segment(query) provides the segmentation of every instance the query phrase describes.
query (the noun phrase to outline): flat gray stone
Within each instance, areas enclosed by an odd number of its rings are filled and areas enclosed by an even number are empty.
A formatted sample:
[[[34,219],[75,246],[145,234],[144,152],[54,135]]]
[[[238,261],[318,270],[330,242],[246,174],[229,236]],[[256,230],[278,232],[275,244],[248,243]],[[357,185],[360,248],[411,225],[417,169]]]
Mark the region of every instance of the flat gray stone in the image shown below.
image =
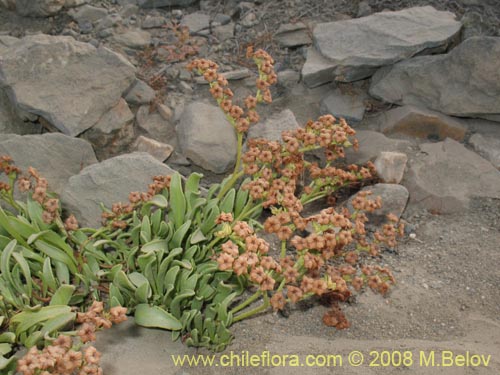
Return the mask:
[[[312,38],[308,29],[306,25],[300,22],[293,24],[285,24],[281,25],[274,35],[274,39],[283,47],[297,47],[312,44]]]
[[[228,121],[221,109],[215,106],[206,104],[202,102],[193,102],[186,107],[176,128],[179,142],[183,155],[190,159],[193,163],[216,173],[224,173],[234,166],[236,160],[237,144],[237,140],[234,128]]]
[[[347,93],[337,88],[321,101],[320,110],[321,114],[331,114],[337,117],[342,117],[349,123],[355,123],[359,122],[363,119],[365,111],[365,101],[368,97],[365,92],[357,91]]]
[[[41,175],[47,179],[49,184],[49,190],[60,194],[63,189],[66,185],[70,177],[80,172],[81,169],[93,164],[97,162],[92,146],[87,141],[80,139],[67,136],[60,133],[48,133],[41,135],[10,136],[5,140],[3,135],[0,141],[0,155],[9,155],[13,158],[16,165],[26,172],[28,167],[32,166],[39,171]]]
[[[147,15],[140,26],[144,29],[158,28],[163,26],[167,21],[165,17],[161,16],[155,16]]]
[[[65,0],[15,0],[16,6],[16,11],[19,15],[30,17],[48,17],[53,15],[59,12],[63,7],[65,3]]]
[[[96,7],[87,4],[67,13],[79,24],[81,24],[86,21],[92,22],[93,23],[107,16],[108,12],[105,8]]]
[[[128,103],[136,105],[147,104],[154,100],[156,93],[148,84],[141,80],[137,79],[135,83],[129,91],[125,94],[125,99]]]
[[[282,131],[295,130],[300,127],[293,112],[289,109],[286,109],[281,112],[273,115],[264,122],[260,122],[254,125],[251,125],[248,134],[248,139],[257,138],[264,138],[273,141],[282,141]]]
[[[467,132],[467,127],[456,119],[452,117],[433,111],[410,106],[403,106],[401,107],[392,109],[379,115],[376,120],[380,124],[380,129],[383,133],[388,135],[399,134],[431,140],[443,140],[447,138],[451,138],[462,142]]]
[[[357,130],[355,137],[359,142],[359,150],[355,151],[352,147],[345,150],[346,156],[346,162],[349,164],[363,164],[368,161],[373,160],[382,152],[386,151],[403,152],[407,151],[411,144],[409,141],[392,139],[378,132],[366,130]]]
[[[470,137],[469,142],[473,147],[475,151],[488,160],[498,169],[500,169],[500,138],[488,137],[483,136],[482,134],[476,133]]]
[[[492,164],[475,153],[467,149],[461,144],[451,139],[437,143],[427,143],[420,146],[422,153],[419,157],[409,162],[409,170],[403,182],[410,192],[410,200],[411,204],[439,213],[445,213],[460,212],[468,208],[471,197],[487,197],[500,199],[500,173]]]
[[[151,34],[144,30],[136,29],[138,30],[130,30],[125,32],[121,34],[116,34],[112,37],[115,41],[124,46],[134,49],[142,49],[149,46],[151,43]]]
[[[387,215],[391,213],[400,218],[404,211],[408,202],[409,194],[408,190],[403,185],[379,183],[371,186],[367,186],[362,189],[362,191],[370,191],[373,193],[369,197],[370,200],[374,199],[378,196],[380,196],[382,200],[382,207],[376,210],[372,213],[367,213],[370,225],[379,226],[383,223],[387,222]],[[355,195],[349,199],[347,206],[352,211],[352,199],[357,195]]]
[[[384,67],[373,76],[370,93],[374,97],[390,103],[413,105],[438,111],[445,114],[466,117],[478,117],[495,120],[500,119],[500,70],[497,65],[500,58],[500,37],[471,37],[445,55],[427,56],[417,57],[398,63],[391,67]]]
[[[166,7],[177,6],[186,7],[196,2],[198,0],[137,0],[138,5],[142,8],[153,8]]]
[[[202,12],[195,12],[185,15],[182,20],[181,24],[189,28],[190,32],[195,33],[205,29],[209,28],[210,22],[210,16]]]
[[[158,161],[162,162],[168,159],[173,152],[174,151],[174,147],[168,144],[157,141],[143,136],[139,136],[133,146],[134,151],[142,152],[146,152],[155,157]]]
[[[61,196],[61,200],[64,207],[74,214],[82,225],[96,227],[100,224],[101,220],[100,202],[108,207],[117,202],[127,203],[129,193],[133,191],[147,191],[147,186],[155,175],[172,175],[174,171],[147,153],[138,152],[118,156],[90,166],[85,168],[78,174],[70,178]]]
[[[379,156],[376,159],[374,163],[376,171],[382,182],[386,183],[399,184],[403,178],[404,173],[408,158],[406,154],[397,152],[381,152]]]
[[[313,47],[307,48],[307,56],[301,72],[303,82],[307,87],[312,88],[319,86],[332,81],[334,78],[334,72],[335,68],[331,61],[326,58],[319,52]]]
[[[450,12],[438,11],[430,6],[403,9],[399,11],[390,11],[377,13],[369,16],[355,19],[318,24],[313,31],[314,45],[323,56],[330,61],[333,68],[333,76],[330,80],[349,82],[369,77],[381,66],[389,65],[417,54],[433,53],[445,51],[451,41],[459,32],[461,28],[461,23],[455,20],[455,15]]]
[[[75,136],[95,125],[102,116],[118,103],[123,92],[128,88],[135,78],[135,68],[120,55],[104,47],[96,48],[89,44],[76,41],[70,36],[52,36],[40,34],[26,37],[10,47],[3,55],[3,60],[0,66],[0,85],[4,87],[12,103],[20,110],[42,117],[60,131],[68,135]]]

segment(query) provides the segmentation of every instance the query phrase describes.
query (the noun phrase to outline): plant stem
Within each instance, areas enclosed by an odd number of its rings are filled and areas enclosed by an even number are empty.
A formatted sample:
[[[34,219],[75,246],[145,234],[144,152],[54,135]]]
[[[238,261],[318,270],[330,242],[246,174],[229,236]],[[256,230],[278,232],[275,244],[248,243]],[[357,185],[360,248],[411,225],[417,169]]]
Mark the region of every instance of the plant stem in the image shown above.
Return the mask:
[[[219,193],[217,196],[218,199],[221,199],[234,185],[238,179],[240,177],[244,174],[240,171],[241,165],[242,150],[243,142],[243,133],[237,131],[237,151],[236,162],[234,170],[231,178],[229,181]]]
[[[280,258],[283,259],[285,258],[286,254],[286,240],[282,240],[281,243],[281,249]]]
[[[253,294],[253,295],[243,302],[237,306],[232,309],[231,312],[232,313],[234,314],[243,309],[252,303],[257,299],[259,298],[262,293],[262,291],[258,290],[258,291]]]
[[[261,312],[265,311],[269,306],[270,305],[269,300],[267,293],[264,293],[264,300],[263,304],[251,310],[234,317],[233,322],[234,323],[236,322],[250,317]]]

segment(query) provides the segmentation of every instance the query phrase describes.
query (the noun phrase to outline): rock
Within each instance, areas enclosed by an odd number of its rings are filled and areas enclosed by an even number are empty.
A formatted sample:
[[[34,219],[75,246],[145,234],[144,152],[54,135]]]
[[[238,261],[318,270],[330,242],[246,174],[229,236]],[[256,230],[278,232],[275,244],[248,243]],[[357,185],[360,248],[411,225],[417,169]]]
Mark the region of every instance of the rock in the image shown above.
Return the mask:
[[[500,37],[474,37],[466,40],[446,55],[416,57],[382,69],[374,75],[370,89],[370,95],[390,103],[413,105],[434,110],[451,115],[467,117],[479,117],[489,119],[500,119],[500,73],[497,62],[500,58]]]
[[[232,23],[226,24],[228,25],[217,26],[213,28],[213,33],[216,38],[221,42],[225,41],[234,37],[234,23],[230,22]]]
[[[153,8],[166,7],[177,6],[186,7],[196,2],[198,0],[137,0],[138,5],[142,8]]]
[[[166,105],[160,103],[157,106],[158,113],[162,116],[164,120],[168,121],[172,120],[173,115],[174,115],[172,110]]]
[[[145,19],[143,21],[141,25],[142,28],[145,29],[158,28],[162,26],[166,23],[166,21],[165,17],[159,16],[155,16],[147,15]]]
[[[322,85],[333,80],[334,74],[334,67],[330,61],[323,56],[315,49],[315,48],[311,47],[307,49],[307,53],[306,60],[303,66],[301,71],[302,79],[304,83],[307,87],[312,88]]]
[[[108,37],[109,36],[113,35],[112,30],[108,30],[107,32],[104,30],[114,27],[123,23],[123,19],[120,14],[112,13],[114,14],[110,14],[99,21],[98,25],[98,29],[102,32],[109,33]],[[99,35],[103,38],[104,36]]]
[[[373,13],[373,11],[368,1],[364,0],[365,1],[361,1],[358,5],[358,8],[357,17],[365,17]]]
[[[251,11],[248,11],[242,16],[240,20],[240,24],[245,27],[248,28],[252,27],[256,25],[260,22],[254,10],[249,10]]]
[[[387,215],[391,213],[400,218],[404,211],[408,202],[409,194],[408,190],[404,186],[395,184],[388,184],[380,183],[370,186],[364,187],[361,191],[370,191],[373,193],[369,197],[369,199],[374,199],[378,196],[380,196],[382,200],[382,207],[376,210],[372,213],[367,213],[368,219],[369,219],[368,224],[379,227],[383,223],[387,223]],[[354,210],[351,203],[352,199],[357,195],[355,195],[349,199],[347,206],[350,210]]]
[[[124,99],[120,99],[119,103],[100,118],[98,123],[81,135],[82,137],[93,144],[99,159],[104,159],[108,152],[115,153],[117,149],[126,145],[130,140],[128,135],[133,133],[133,129],[131,129],[133,125],[134,116]]]
[[[164,143],[159,142],[153,139],[148,138],[143,136],[139,136],[133,146],[133,151],[146,152],[152,156],[159,161],[162,162],[169,158],[172,153],[174,149],[171,145]]]
[[[451,138],[462,142],[467,131],[467,127],[453,118],[440,113],[410,106],[404,106],[381,113],[376,120],[380,125],[380,130],[385,134],[401,134],[409,136],[432,140],[443,140],[446,138]]]
[[[473,152],[468,150],[461,144],[451,139],[447,139],[443,142],[422,144],[420,148],[423,153],[416,160],[410,160],[408,172],[403,182],[410,192],[410,203],[437,213],[445,213],[460,212],[468,208],[470,198],[474,196],[495,198],[500,200],[500,173],[492,164]]]
[[[298,47],[304,45],[308,45],[312,43],[312,39],[310,35],[309,31],[306,25],[302,23],[298,23],[294,24],[282,24],[274,35],[274,39],[283,47]]]
[[[260,122],[250,127],[248,134],[248,139],[257,138],[264,138],[271,141],[281,141],[281,136],[283,131],[294,130],[300,127],[293,113],[290,109],[286,109],[281,112],[273,115],[264,122]]]
[[[0,66],[0,85],[4,87],[11,101],[18,109],[41,117],[65,134],[75,136],[95,125],[102,116],[118,103],[123,92],[128,88],[135,78],[135,68],[120,55],[104,47],[96,48],[89,44],[76,41],[72,37],[41,35],[35,35],[26,37],[8,49]]]
[[[9,47],[19,42],[21,40],[19,39],[11,36],[5,35],[0,35],[0,54],[2,54],[6,52]]]
[[[370,16],[350,20],[321,23],[316,26],[313,32],[314,45],[327,61],[333,73],[323,83],[335,80],[349,82],[369,77],[381,66],[389,65],[415,55],[440,52],[445,51],[451,42],[458,34],[461,28],[461,23],[455,20],[454,14],[450,12],[437,11],[432,6],[424,6],[405,9],[393,12],[389,11],[374,14]]]
[[[13,107],[12,107],[9,99],[3,90],[0,87],[0,139],[4,137],[4,134],[8,133],[21,135],[28,134],[40,134],[42,129],[41,125],[21,120]]]
[[[123,33],[114,35],[113,37],[115,41],[124,46],[134,49],[142,49],[148,47],[151,43],[151,35],[149,32],[142,30],[130,30]]]
[[[158,141],[176,145],[176,134],[174,125],[170,122],[165,120],[158,112],[154,112],[150,113],[150,109],[149,105],[145,105],[140,107],[136,115],[137,125],[150,137]]]
[[[72,11],[68,12],[73,19],[79,24],[80,24],[86,21],[95,22],[107,16],[108,13],[106,9],[89,5],[83,5],[73,12]]]
[[[7,140],[0,140],[0,155],[9,155],[13,158],[16,165],[25,171],[31,166],[38,170],[42,176],[48,180],[49,186],[49,190],[60,194],[70,177],[78,173],[83,168],[97,162],[92,146],[87,141],[67,136],[60,133],[48,133],[41,135],[10,136]]]
[[[119,11],[119,15],[123,18],[125,19],[129,18],[131,19],[135,19],[140,10],[138,6],[132,3],[131,4],[127,4]]]
[[[61,196],[63,207],[75,214],[81,225],[97,227],[101,220],[101,213],[100,204],[102,203],[108,208],[114,203],[119,202],[127,203],[130,191],[146,191],[149,181],[156,175],[172,175],[174,171],[147,153],[141,152],[121,155],[87,167],[78,174],[70,178]]]
[[[89,0],[65,0],[64,8],[68,8],[66,9],[78,7],[88,3]]]
[[[65,0],[16,0],[16,12],[22,16],[33,17],[48,17],[53,15],[59,12],[65,4]]]
[[[374,163],[378,176],[381,178],[382,182],[396,184],[398,184],[402,181],[408,158],[406,154],[402,153],[394,152],[381,152],[379,156],[376,159]]]
[[[300,78],[300,73],[294,70],[290,69],[285,69],[287,70],[280,71],[277,73],[278,79],[278,85],[284,88],[290,89],[292,88],[299,82]]]
[[[146,83],[144,81],[137,79],[135,83],[129,91],[125,95],[125,100],[129,103],[135,105],[148,104],[153,101],[156,95],[155,91]]]
[[[218,24],[219,25],[226,25],[230,23],[232,19],[230,16],[222,13],[219,13],[215,15],[213,22]]]
[[[0,0],[0,8],[4,8],[8,10],[14,11],[16,8],[16,0]]]
[[[388,138],[382,134],[374,131],[364,130],[357,130],[355,137],[359,140],[359,150],[355,151],[352,147],[345,150],[346,156],[346,162],[349,164],[363,164],[376,158],[382,151],[396,151],[403,152],[407,150],[411,145],[410,141],[392,139]]]
[[[500,169],[500,138],[485,137],[481,134],[477,133],[470,137],[469,142],[477,153],[478,153],[488,160],[498,169]]]
[[[180,121],[176,128],[182,153],[194,163],[205,169],[218,173],[223,173],[233,167],[236,160],[237,144],[237,140],[234,128],[227,120],[224,114],[218,107],[200,102],[193,102],[186,107],[181,116]]]
[[[343,117],[349,123],[354,123],[359,122],[363,119],[365,111],[365,101],[367,97],[366,93],[359,90],[355,90],[351,92],[343,92],[343,90],[337,88],[321,101],[320,110],[321,114],[331,114],[337,117]]]
[[[191,33],[195,33],[205,29],[209,28],[210,22],[210,16],[201,12],[195,12],[185,15],[183,18],[181,24],[188,27]]]

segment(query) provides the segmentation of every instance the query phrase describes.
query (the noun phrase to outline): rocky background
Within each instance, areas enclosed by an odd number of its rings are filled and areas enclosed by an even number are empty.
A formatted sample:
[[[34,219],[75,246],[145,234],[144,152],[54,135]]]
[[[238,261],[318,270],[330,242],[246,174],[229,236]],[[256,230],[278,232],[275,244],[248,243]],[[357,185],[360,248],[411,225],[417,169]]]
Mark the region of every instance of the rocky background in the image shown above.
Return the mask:
[[[46,176],[68,211],[74,212],[84,225],[99,225],[100,205],[126,200],[130,191],[144,190],[153,174],[203,172],[207,183],[222,179],[233,167],[236,154],[236,137],[221,111],[213,105],[204,81],[183,69],[191,57],[206,57],[218,62],[237,97],[244,98],[254,87],[253,65],[244,58],[246,47],[264,48],[275,58],[279,83],[273,90],[274,103],[261,109],[262,122],[251,128],[249,136],[278,139],[282,130],[295,128],[323,113],[344,117],[357,131],[361,151],[346,153],[346,163],[375,162],[381,182],[369,188],[384,199],[384,212],[398,213],[407,224],[407,238],[399,253],[385,255],[404,285],[394,293],[390,307],[363,296],[353,309],[355,328],[339,334],[343,340],[387,337],[394,339],[410,338],[410,347],[418,347],[426,339],[446,341],[461,336],[466,342],[477,343],[476,334],[485,339],[476,349],[498,348],[500,333],[499,249],[500,239],[500,7],[498,0],[321,0],[246,0],[0,0],[0,154],[10,154],[21,168],[33,166]],[[236,347],[246,351],[259,341],[282,343],[281,350],[294,350],[293,335],[319,337],[325,341],[335,334],[315,327],[313,315],[297,329],[302,312],[287,320],[274,316],[239,324]],[[379,307],[367,315],[367,305]],[[494,364],[500,369],[500,357]]]

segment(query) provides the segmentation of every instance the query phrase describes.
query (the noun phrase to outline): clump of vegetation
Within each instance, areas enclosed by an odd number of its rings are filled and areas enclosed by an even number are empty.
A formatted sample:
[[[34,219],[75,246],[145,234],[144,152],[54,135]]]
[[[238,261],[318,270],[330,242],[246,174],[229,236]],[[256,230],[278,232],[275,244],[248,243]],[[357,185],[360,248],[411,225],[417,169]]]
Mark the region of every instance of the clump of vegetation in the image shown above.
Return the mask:
[[[250,125],[259,121],[257,106],[272,99],[269,87],[277,81],[272,59],[266,52],[249,50],[248,54],[257,64],[256,95],[247,97],[241,106],[236,104],[226,79],[217,72],[217,63],[202,59],[193,60],[188,67],[209,81],[211,93],[235,129],[238,141],[237,157],[234,172],[222,182],[203,192],[198,185],[202,175],[194,173],[186,178],[177,173],[170,176],[155,176],[147,191],[130,193],[128,204],[117,203],[103,213],[103,225],[99,228],[80,228],[74,216],[62,220],[58,198],[48,193],[46,180],[31,168],[24,176],[8,157],[0,158],[0,172],[8,178],[0,186],[0,197],[7,208],[0,207],[0,350],[0,369],[10,375],[16,369],[27,374],[38,374],[58,367],[62,358],[71,357],[66,374],[100,374],[93,349],[70,345],[66,336],[79,336],[82,343],[94,340],[94,330],[124,320],[125,311],[134,315],[136,324],[170,330],[174,340],[179,338],[188,345],[221,351],[232,341],[230,326],[234,323],[272,309],[283,310],[287,305],[317,296],[330,301],[331,309],[323,317],[324,324],[342,329],[350,325],[337,304],[366,287],[385,295],[395,279],[387,268],[362,264],[364,259],[377,257],[382,246],[394,247],[402,226],[396,227],[398,219],[392,214],[380,230],[371,234],[366,230],[367,214],[381,207],[380,198],[372,198],[369,192],[361,192],[353,199],[351,210],[334,206],[335,194],[342,188],[356,186],[375,175],[374,165],[341,167],[338,162],[347,147],[357,147],[355,132],[344,120],[328,115],[307,123],[304,128],[282,133],[282,142],[245,138]],[[304,215],[304,206],[320,199],[327,199],[332,204],[314,215]],[[308,161],[307,154],[321,149],[326,153],[323,165]],[[22,345],[29,349],[28,355],[17,363],[14,354]],[[25,201],[16,200],[14,190],[26,193]],[[277,236],[279,247],[270,243],[269,234]],[[45,367],[28,368],[30,364],[43,362]],[[53,351],[57,356],[46,359]]]

